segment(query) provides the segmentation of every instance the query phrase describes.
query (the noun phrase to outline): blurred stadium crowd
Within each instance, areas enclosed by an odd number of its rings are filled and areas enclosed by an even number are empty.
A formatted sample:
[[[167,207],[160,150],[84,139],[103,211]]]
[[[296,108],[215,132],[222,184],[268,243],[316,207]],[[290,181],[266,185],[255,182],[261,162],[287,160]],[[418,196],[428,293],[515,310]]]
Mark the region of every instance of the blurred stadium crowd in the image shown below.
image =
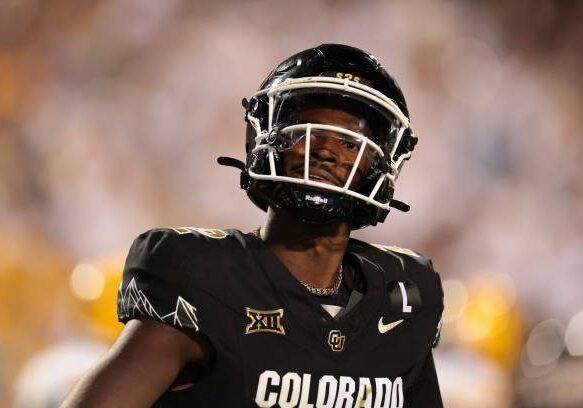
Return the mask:
[[[294,52],[325,42],[343,42],[372,51],[397,78],[406,94],[420,143],[400,180],[396,197],[413,205],[410,214],[392,213],[385,224],[357,232],[356,236],[374,242],[410,247],[432,256],[445,284],[446,307],[441,344],[435,355],[447,407],[583,407],[583,137],[583,2],[575,0],[549,1],[312,1],[274,2],[266,0],[229,1],[147,0],[3,0],[0,4],[0,406],[56,407],[69,386],[107,347],[120,329],[115,317],[115,296],[125,253],[135,235],[157,225],[253,229],[264,216],[248,202],[239,187],[237,173],[214,164],[218,154],[242,157],[244,122],[240,99],[251,94],[274,64]]]

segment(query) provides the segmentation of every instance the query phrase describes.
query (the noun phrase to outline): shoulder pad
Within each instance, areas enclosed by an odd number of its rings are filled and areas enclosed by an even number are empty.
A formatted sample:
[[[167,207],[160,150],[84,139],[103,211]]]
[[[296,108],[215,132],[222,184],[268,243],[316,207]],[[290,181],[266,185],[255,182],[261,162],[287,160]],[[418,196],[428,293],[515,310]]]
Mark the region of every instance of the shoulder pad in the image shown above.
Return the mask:
[[[410,249],[400,247],[396,246],[392,246],[377,244],[370,244],[373,246],[383,251],[388,252],[396,252],[418,258],[422,256],[421,255],[414,251]]]
[[[193,245],[229,247],[234,243],[241,241],[241,233],[236,230],[226,230],[214,228],[184,227],[164,227],[150,230],[140,235],[137,239],[155,239],[166,243],[170,242],[175,246],[180,248],[185,247],[191,249]]]
[[[131,247],[126,262],[126,267],[134,267],[155,269],[157,273],[178,274],[179,269],[185,269],[194,262],[200,261],[201,254],[208,254],[207,250],[211,248],[220,251],[240,245],[236,237],[235,231],[225,231],[218,229],[197,228],[189,227],[179,228],[157,228],[144,232],[137,237]]]
[[[371,244],[373,247],[390,254],[400,259],[402,263],[407,263],[411,262],[434,268],[430,259],[417,252],[410,249],[396,246],[385,245],[377,244]]]
[[[226,238],[229,234],[225,231],[221,229],[206,228],[186,227],[173,227],[168,229],[175,231],[178,235],[187,234],[202,235],[214,239],[222,239]]]

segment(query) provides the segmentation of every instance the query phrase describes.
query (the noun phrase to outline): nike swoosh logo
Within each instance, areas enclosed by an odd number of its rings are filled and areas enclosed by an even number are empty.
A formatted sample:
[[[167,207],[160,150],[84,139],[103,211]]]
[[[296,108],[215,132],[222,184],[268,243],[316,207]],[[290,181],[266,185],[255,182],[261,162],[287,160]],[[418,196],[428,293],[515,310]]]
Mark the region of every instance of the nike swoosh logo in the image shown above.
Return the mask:
[[[382,334],[383,334],[391,330],[396,327],[403,322],[403,319],[398,320],[387,324],[383,324],[383,318],[381,317],[378,322],[378,331]]]

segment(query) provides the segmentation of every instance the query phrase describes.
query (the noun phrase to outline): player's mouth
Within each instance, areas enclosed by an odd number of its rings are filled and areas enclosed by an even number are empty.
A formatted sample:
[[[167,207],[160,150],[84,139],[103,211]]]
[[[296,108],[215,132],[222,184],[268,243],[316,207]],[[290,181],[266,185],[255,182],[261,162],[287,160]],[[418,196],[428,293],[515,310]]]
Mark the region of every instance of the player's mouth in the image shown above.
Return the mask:
[[[318,167],[310,167],[309,172],[309,180],[321,183],[328,184],[336,186],[343,186],[344,184],[337,176],[330,171],[324,168]],[[303,166],[297,166],[291,169],[288,176],[304,179],[304,170]]]
[[[309,179],[317,182],[334,185],[339,186],[340,184],[335,182],[332,180],[313,174],[310,174]]]

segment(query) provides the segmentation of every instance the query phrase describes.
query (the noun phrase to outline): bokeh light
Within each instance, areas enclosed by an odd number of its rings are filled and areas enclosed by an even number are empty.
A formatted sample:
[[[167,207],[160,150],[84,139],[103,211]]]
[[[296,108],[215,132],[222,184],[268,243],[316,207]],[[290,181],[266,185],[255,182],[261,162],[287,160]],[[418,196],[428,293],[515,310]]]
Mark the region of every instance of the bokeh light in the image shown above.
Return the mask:
[[[529,361],[534,365],[538,366],[551,364],[557,360],[561,354],[564,348],[564,343],[563,339],[564,327],[557,319],[551,319],[540,323],[533,329],[528,338],[526,345],[526,351]]]
[[[556,367],[559,359],[565,347],[564,340],[564,336],[565,326],[557,319],[548,319],[537,324],[530,332],[521,356],[521,369],[525,377],[530,378],[540,377],[549,373]]]
[[[73,269],[70,279],[70,288],[75,295],[81,299],[89,301],[97,299],[102,295],[105,284],[105,278],[102,271],[96,266],[89,264],[79,264]]]
[[[583,310],[573,316],[570,320],[565,331],[565,344],[568,351],[572,356],[583,356]]]
[[[465,285],[461,280],[453,279],[449,279],[444,281],[443,280],[444,302],[443,322],[448,323],[452,322],[460,318],[464,310],[468,300],[468,293]]]

